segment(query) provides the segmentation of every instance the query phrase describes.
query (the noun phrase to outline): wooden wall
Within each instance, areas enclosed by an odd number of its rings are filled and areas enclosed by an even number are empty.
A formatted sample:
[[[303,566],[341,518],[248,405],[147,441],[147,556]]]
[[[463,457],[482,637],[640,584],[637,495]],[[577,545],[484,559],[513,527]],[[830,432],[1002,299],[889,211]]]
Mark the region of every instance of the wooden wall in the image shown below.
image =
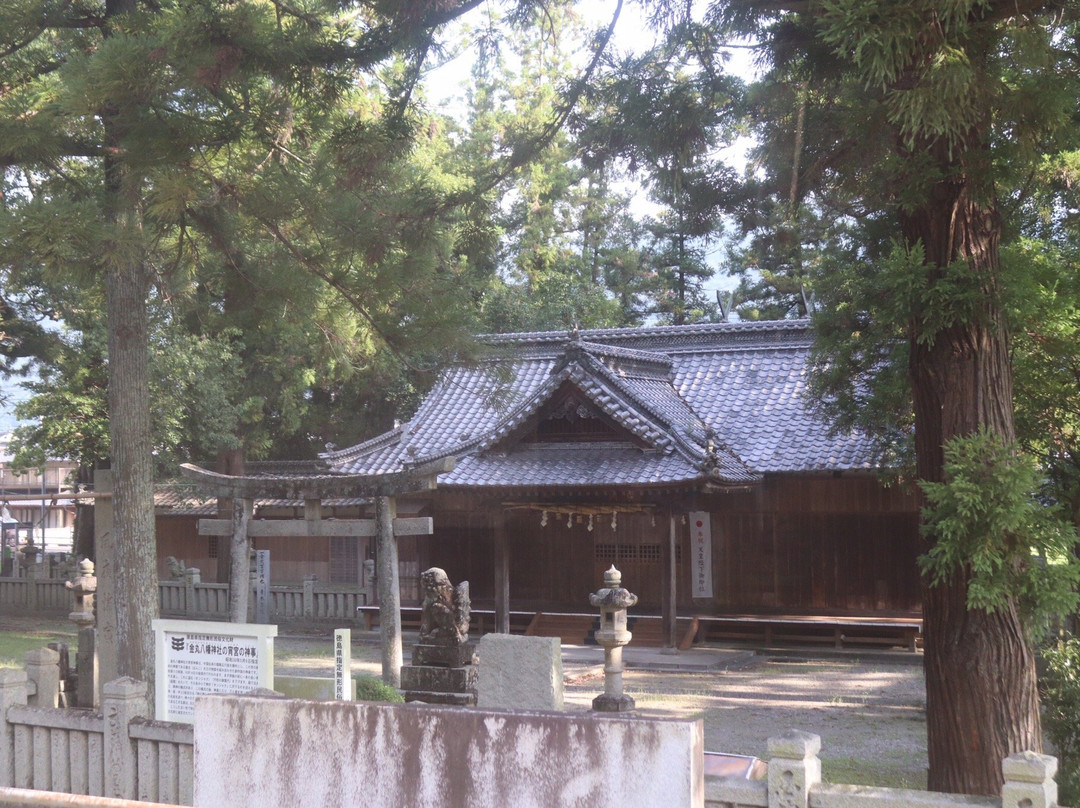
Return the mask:
[[[199,568],[203,582],[217,581],[218,565],[216,557],[212,557],[212,538],[198,535],[197,526],[198,516],[157,516],[156,525],[159,576],[166,579],[171,577],[166,558],[173,556],[189,567]],[[320,581],[330,581],[330,539],[322,537],[284,538],[254,538],[253,549],[268,549],[271,553],[271,583],[300,583],[306,574],[316,574]],[[217,541],[223,544],[229,541],[229,537],[219,537]]]
[[[770,477],[753,490],[676,499],[669,495],[652,498],[658,514],[620,512],[613,531],[610,512],[595,515],[591,532],[584,510],[567,525],[567,515],[549,514],[547,526],[541,526],[540,510],[505,510],[502,502],[442,491],[426,506],[436,525],[433,537],[403,537],[399,555],[410,571],[436,566],[444,568],[453,582],[469,579],[474,602],[489,607],[494,599],[494,528],[502,513],[510,554],[511,605],[513,609],[589,611],[588,595],[601,587],[603,573],[613,562],[623,573],[624,586],[639,595],[639,610],[659,613],[663,588],[663,553],[667,550],[669,524],[663,509],[677,508],[677,594],[680,613],[773,612],[838,614],[916,611],[919,607],[918,551],[918,500],[901,486],[884,487],[872,476],[818,476]],[[300,582],[307,573],[331,580],[330,540],[322,538],[256,540],[257,549],[270,549],[272,578],[275,583]],[[159,573],[169,575],[164,559],[171,555],[201,569],[204,581],[215,581],[216,561],[208,556],[209,539],[196,535],[196,517],[158,517]],[[692,510],[708,510],[712,518],[714,599],[706,601],[690,599],[689,530],[681,515]],[[600,496],[589,503],[603,505]]]
[[[770,477],[754,490],[698,496],[677,505],[677,595],[680,613],[747,612],[849,614],[917,611],[919,606],[917,499],[899,486],[885,488],[873,477]],[[566,515],[551,514],[543,527],[539,510],[506,510],[505,525],[510,555],[510,590],[513,609],[589,611],[588,595],[601,587],[603,573],[613,562],[622,572],[624,585],[639,596],[639,610],[659,613],[663,589],[663,553],[667,551],[669,524],[662,511],[673,503],[657,497],[658,515],[620,513],[612,531],[610,513],[596,516],[589,532],[587,516],[576,515],[568,528]],[[483,504],[450,494],[438,498],[434,506],[435,536],[423,541],[421,567],[442,566],[454,582],[468,578],[475,602],[493,599],[493,510],[499,503]],[[705,601],[690,598],[689,529],[681,515],[694,509],[711,512],[713,553],[713,600]]]
[[[719,611],[784,611],[840,614],[876,611],[914,611],[920,608],[920,590],[916,559],[919,553],[918,504],[914,495],[898,486],[885,488],[872,478],[793,477],[768,479],[756,492],[711,496],[699,504],[712,513],[714,590],[713,608]]]

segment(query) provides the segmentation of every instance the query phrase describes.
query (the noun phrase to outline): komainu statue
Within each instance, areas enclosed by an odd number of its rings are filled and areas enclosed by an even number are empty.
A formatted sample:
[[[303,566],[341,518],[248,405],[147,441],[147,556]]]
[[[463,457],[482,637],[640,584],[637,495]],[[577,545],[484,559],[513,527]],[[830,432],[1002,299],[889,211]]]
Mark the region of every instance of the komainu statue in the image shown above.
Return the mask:
[[[454,588],[444,570],[434,567],[422,572],[420,579],[423,596],[419,642],[435,645],[457,646],[467,642],[470,619],[469,581],[463,581]]]

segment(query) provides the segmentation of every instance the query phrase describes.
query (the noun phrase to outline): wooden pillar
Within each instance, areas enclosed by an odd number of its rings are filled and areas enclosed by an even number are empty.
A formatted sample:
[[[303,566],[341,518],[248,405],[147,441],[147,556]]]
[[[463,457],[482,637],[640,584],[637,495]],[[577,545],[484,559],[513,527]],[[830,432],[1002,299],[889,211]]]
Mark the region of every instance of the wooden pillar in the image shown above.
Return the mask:
[[[382,680],[395,688],[400,687],[400,672],[403,662],[400,609],[400,595],[398,549],[393,527],[396,516],[396,503],[390,496],[375,497],[376,525],[377,571],[382,659]]]
[[[494,557],[495,633],[510,634],[509,555],[509,551],[505,526],[505,512],[499,509],[494,517],[493,531],[494,541]]]
[[[665,649],[676,650],[678,645],[676,623],[677,611],[676,604],[677,600],[676,583],[677,566],[676,561],[677,533],[676,516],[672,512],[669,516],[669,535],[666,551],[663,555],[662,628]]]
[[[230,543],[230,560],[229,621],[237,623],[246,623],[248,619],[249,594],[251,589],[250,570],[250,544],[248,534],[248,527],[253,511],[253,499],[234,499],[232,503],[232,522],[233,528]]]

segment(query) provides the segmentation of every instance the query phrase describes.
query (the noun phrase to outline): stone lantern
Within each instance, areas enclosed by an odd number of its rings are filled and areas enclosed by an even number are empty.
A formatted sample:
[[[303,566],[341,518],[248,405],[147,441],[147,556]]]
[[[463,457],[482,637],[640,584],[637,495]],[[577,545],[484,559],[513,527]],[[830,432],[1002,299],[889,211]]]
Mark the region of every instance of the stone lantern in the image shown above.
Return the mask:
[[[79,564],[79,576],[70,581],[65,582],[65,587],[72,591],[74,602],[73,610],[68,617],[81,629],[93,626],[94,622],[94,601],[97,585],[97,579],[94,575],[95,568],[93,561],[84,558]]]
[[[21,546],[18,551],[21,565],[24,570],[30,570],[37,562],[37,558],[40,548],[34,544],[33,536],[29,535],[26,545]]]
[[[79,628],[75,675],[68,681],[66,689],[70,705],[82,708],[95,709],[99,706],[99,678],[96,645],[94,603],[97,586],[94,563],[88,559],[84,559],[78,564],[79,576],[64,584],[73,594],[74,605],[69,617]]]
[[[627,609],[637,603],[638,597],[621,587],[621,573],[613,566],[604,573],[604,588],[589,596],[590,604],[601,611],[601,625],[595,636],[597,643],[603,647],[605,652],[605,692],[593,700],[593,710],[605,712],[623,712],[635,709],[635,702],[633,698],[623,693],[622,678],[622,648],[630,642],[632,635],[627,629]]]

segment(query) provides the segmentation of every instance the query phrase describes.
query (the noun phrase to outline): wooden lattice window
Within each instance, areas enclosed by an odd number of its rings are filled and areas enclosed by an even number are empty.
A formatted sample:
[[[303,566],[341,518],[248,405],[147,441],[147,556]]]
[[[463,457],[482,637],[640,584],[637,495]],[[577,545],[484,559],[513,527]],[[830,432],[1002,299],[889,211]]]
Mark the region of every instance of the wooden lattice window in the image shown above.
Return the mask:
[[[656,563],[662,561],[661,544],[644,544],[639,547],[639,560],[645,563]]]
[[[208,537],[207,551],[209,559],[215,559],[219,558],[219,537],[215,536]]]
[[[615,544],[607,543],[596,543],[594,550],[594,556],[596,561],[601,562],[616,562],[617,558],[617,549]]]

